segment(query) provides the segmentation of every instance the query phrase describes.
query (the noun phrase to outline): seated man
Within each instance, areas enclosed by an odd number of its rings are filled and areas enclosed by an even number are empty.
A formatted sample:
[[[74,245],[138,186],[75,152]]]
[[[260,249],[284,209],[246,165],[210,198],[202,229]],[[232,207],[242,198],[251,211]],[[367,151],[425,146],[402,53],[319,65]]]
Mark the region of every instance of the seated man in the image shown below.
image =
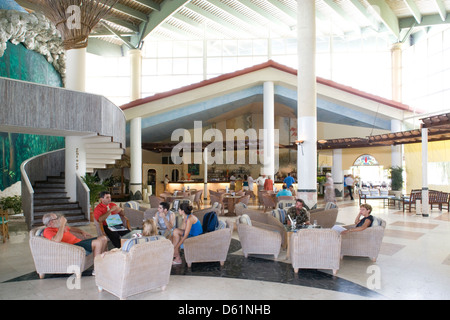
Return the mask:
[[[295,207],[290,207],[287,212],[287,215],[291,217],[292,220],[296,219],[295,220],[297,225],[307,224],[308,226],[310,223],[310,215],[309,213],[304,206],[304,201],[301,199],[297,199],[296,202]],[[288,218],[288,222],[289,224],[289,220]]]
[[[54,213],[48,213],[43,216],[43,222],[46,227],[43,233],[43,236],[48,239],[57,242],[62,242],[71,244],[85,248],[87,254],[94,253],[94,259],[97,255],[101,254],[107,250],[107,239],[104,235],[97,238],[93,237],[89,234],[79,228],[67,226],[67,219],[63,216],[59,216]],[[78,238],[73,232],[81,235],[83,239]]]
[[[116,205],[116,204],[111,202],[111,196],[110,192],[106,191],[102,191],[99,196],[100,198],[100,202],[94,210],[94,217],[99,223],[103,225],[103,228],[106,235],[111,241],[116,248],[120,248],[121,244],[120,237],[130,232],[131,231],[127,229],[122,231],[114,231],[109,228],[107,224],[107,218],[111,215],[118,215],[122,217],[124,216],[123,212],[124,210]]]
[[[282,196],[292,196],[292,195],[291,191],[287,189],[286,185],[283,185],[281,190],[276,194],[277,197]]]
[[[166,238],[170,238],[172,236],[175,225],[175,213],[171,211],[169,211],[170,207],[169,203],[165,202],[161,202],[158,207],[158,211],[156,215],[156,219],[157,225],[159,229],[159,234],[165,236]]]

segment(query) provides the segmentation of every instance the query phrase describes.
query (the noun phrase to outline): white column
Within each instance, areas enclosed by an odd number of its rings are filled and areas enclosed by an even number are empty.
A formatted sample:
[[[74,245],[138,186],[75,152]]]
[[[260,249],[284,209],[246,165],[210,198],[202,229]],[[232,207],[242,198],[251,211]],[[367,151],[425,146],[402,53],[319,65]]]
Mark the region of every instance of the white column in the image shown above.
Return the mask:
[[[428,176],[427,168],[428,164],[428,128],[422,128],[422,184],[422,214],[424,217],[428,217],[430,208],[429,203]]]
[[[130,161],[131,165],[130,172],[130,191],[134,194],[139,191],[142,197],[142,155],[141,132],[141,119],[142,118],[138,117],[130,120]]]
[[[130,173],[130,190],[135,196],[135,199],[140,199],[142,196],[142,140],[141,121],[141,116],[130,120],[130,160],[131,164]],[[137,49],[129,50],[130,63],[131,65],[131,95],[130,97],[131,101],[136,100],[141,98],[141,87],[142,61],[141,50]],[[139,190],[140,196],[135,195]]]
[[[129,53],[131,68],[131,101],[136,100],[141,98],[141,94],[142,82],[141,78],[142,76],[142,55],[140,49],[131,49]]]
[[[263,155],[263,165],[261,170],[263,175],[270,176],[272,180],[274,180],[275,168],[275,148],[274,117],[274,82],[264,82],[263,103],[263,124],[264,128],[263,133],[264,146]]]
[[[402,43],[394,43],[391,50],[392,72],[392,99],[398,102],[402,102]]]
[[[208,149],[209,148],[205,147],[204,152],[204,189],[203,196],[206,204],[206,202],[208,194],[208,182],[207,184],[208,178],[208,160],[207,162],[208,156]]]
[[[80,91],[85,92],[86,74],[86,48],[79,49],[73,49],[66,51],[66,67],[65,88],[72,90]]]
[[[298,140],[304,141],[298,145],[297,154],[298,190],[297,197],[303,199],[308,207],[313,209],[317,204],[317,120],[316,101],[317,97],[316,88],[315,54],[316,48],[315,1],[297,1],[298,11],[297,27],[298,51],[298,81],[297,86],[298,102],[297,106],[298,128]]]
[[[332,176],[334,184],[334,189],[336,190],[337,189],[341,195],[341,198],[344,198],[344,185],[343,180],[342,159],[342,149],[333,149],[333,155],[332,172]]]
[[[76,192],[76,175],[84,176],[86,173],[86,155],[84,149],[84,142],[82,138],[78,136],[67,136],[65,139],[65,189],[70,200],[71,201],[77,201]],[[85,92],[86,74],[86,48],[82,48],[80,49],[71,49],[66,52],[66,69],[65,88],[77,91]]]
[[[67,136],[65,139],[65,190],[70,200],[74,202],[77,201],[76,192],[76,178],[77,174],[83,177],[86,173],[86,155],[84,142],[82,137],[76,136]]]

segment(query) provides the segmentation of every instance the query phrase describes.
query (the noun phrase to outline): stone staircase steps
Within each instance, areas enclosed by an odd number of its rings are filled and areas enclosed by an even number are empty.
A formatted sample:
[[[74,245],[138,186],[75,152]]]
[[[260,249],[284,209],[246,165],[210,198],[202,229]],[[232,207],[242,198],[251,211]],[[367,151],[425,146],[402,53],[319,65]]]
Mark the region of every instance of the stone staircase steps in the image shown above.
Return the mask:
[[[34,185],[34,200],[33,204],[34,208],[34,220],[33,227],[42,225],[42,219],[45,214],[50,212],[66,216],[68,224],[73,226],[78,225],[84,225],[90,222],[85,217],[78,202],[71,202],[65,190],[65,182],[64,173],[59,176],[53,176],[49,177],[44,181],[37,181]]]

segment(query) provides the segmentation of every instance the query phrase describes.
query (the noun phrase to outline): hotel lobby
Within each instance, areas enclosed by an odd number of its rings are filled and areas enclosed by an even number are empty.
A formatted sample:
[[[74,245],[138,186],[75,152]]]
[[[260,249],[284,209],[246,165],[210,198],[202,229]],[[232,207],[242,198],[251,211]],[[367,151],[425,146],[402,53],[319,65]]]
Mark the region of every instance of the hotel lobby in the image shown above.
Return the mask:
[[[155,0],[100,0],[112,6],[80,43],[70,42],[51,18],[48,9],[26,0],[0,2],[0,138],[1,168],[0,198],[20,194],[22,201],[22,214],[9,214],[9,238],[0,242],[0,300],[117,300],[109,291],[98,292],[92,265],[78,279],[69,274],[48,274],[39,278],[30,248],[30,229],[41,226],[44,209],[37,210],[37,183],[55,175],[62,177],[69,204],[76,203],[77,213],[69,213],[75,226],[97,237],[97,230],[91,218],[89,189],[82,179],[86,175],[113,182],[114,201],[123,205],[131,199],[150,209],[149,195],[159,196],[167,189],[171,191],[193,187],[204,190],[201,209],[213,205],[208,191],[228,188],[231,174],[275,176],[275,187],[279,189],[286,174],[293,173],[298,198],[303,198],[310,209],[326,207],[322,189],[326,173],[332,173],[338,211],[336,226],[352,224],[360,209],[358,189],[363,185],[391,185],[391,168],[402,168],[401,192],[407,200],[412,191],[421,190],[426,197],[430,189],[450,193],[450,140],[448,99],[450,95],[448,58],[450,50],[449,5],[445,0],[432,7],[419,1],[313,1]],[[199,262],[188,268],[183,252],[181,265],[172,265],[168,286],[129,296],[127,300],[446,300],[450,298],[450,219],[448,204],[441,209],[427,205],[404,209],[398,199],[393,204],[382,199],[365,199],[373,208],[372,215],[387,222],[376,262],[367,257],[343,256],[336,274],[327,269],[301,269],[296,273],[284,247],[277,257],[262,254],[244,255],[236,225],[225,262]],[[352,174],[358,183],[353,200],[345,196],[344,179]],[[211,153],[211,134],[231,150]],[[249,137],[254,130],[266,144],[264,150]],[[250,198],[247,208],[263,212],[257,198]],[[226,211],[218,219],[236,223],[238,217]],[[228,132],[245,132],[242,146],[234,135],[228,140]],[[190,147],[180,152],[176,148],[182,136]],[[174,164],[174,149],[184,162]],[[251,163],[252,151],[258,160]],[[279,153],[264,152],[275,148]],[[241,150],[244,161],[238,161]],[[166,174],[171,182],[164,183]]]

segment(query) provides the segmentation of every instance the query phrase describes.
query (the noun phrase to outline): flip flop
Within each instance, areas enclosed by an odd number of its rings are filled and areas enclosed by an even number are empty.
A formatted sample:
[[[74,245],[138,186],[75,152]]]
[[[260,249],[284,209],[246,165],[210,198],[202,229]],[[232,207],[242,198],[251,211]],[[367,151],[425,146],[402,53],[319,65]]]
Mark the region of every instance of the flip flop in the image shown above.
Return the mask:
[[[183,262],[178,262],[174,260],[172,262],[173,265],[178,265],[182,263]]]

